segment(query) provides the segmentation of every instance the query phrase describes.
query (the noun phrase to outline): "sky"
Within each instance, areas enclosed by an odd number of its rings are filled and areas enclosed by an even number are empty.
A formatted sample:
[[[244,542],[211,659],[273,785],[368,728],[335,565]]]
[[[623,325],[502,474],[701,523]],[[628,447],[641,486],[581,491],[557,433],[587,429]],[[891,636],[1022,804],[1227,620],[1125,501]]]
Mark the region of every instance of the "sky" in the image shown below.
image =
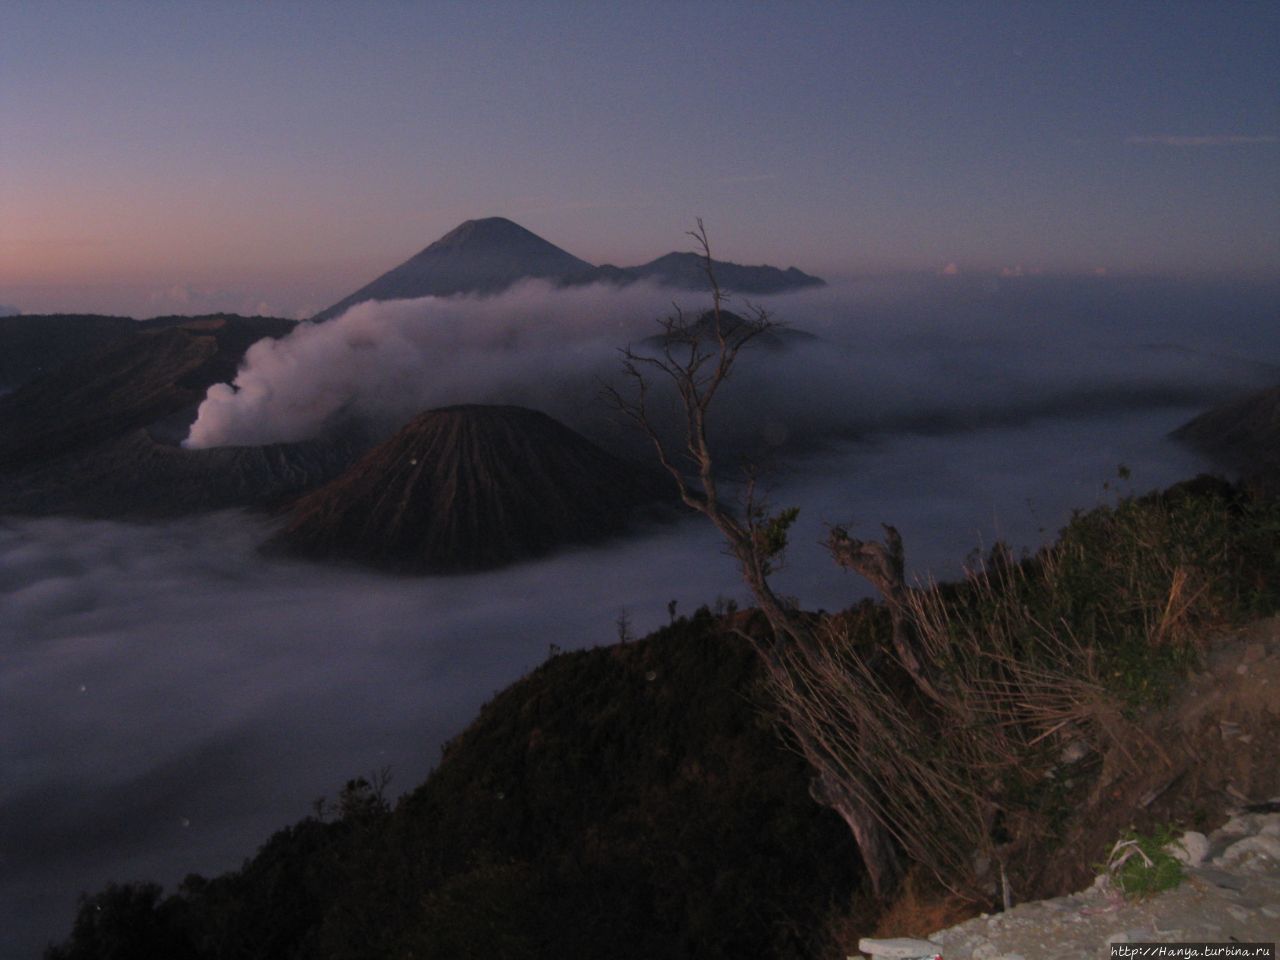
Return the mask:
[[[28,312],[83,311],[147,315],[231,310],[303,316],[331,304],[471,217],[505,215],[587,261],[632,265],[689,245],[684,232],[704,217],[719,259],[797,267],[833,279],[896,271],[1127,273],[1273,278],[1280,274],[1280,12],[1276,3],[914,3],[910,2],[486,3],[97,3],[4,1],[0,41],[0,305]]]

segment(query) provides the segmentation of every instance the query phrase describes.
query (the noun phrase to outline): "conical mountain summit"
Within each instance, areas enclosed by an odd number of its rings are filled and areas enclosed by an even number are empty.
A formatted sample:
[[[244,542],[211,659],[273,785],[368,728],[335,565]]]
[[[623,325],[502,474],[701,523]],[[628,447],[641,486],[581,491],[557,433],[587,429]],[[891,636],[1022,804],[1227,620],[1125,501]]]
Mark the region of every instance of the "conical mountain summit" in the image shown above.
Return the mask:
[[[706,282],[700,258],[692,253],[671,253],[638,267],[595,266],[571,254],[508,219],[499,216],[466,221],[413,257],[311,318],[318,323],[339,315],[354,305],[371,300],[392,300],[460,294],[494,295],[525,279],[536,278],[567,286],[594,283],[624,285],[641,280],[687,289],[705,290]],[[792,267],[784,271],[772,266],[745,266],[724,262],[714,263],[722,287],[743,294],[768,294],[825,283]]]
[[[562,545],[595,541],[624,531],[640,507],[672,497],[663,478],[615,458],[569,428],[541,412],[514,406],[465,405],[438,409],[421,414],[330,483],[298,500],[274,544],[291,552],[319,559],[343,559],[403,572],[444,572],[487,569],[543,554]]]
[[[506,218],[493,217],[466,221],[406,261],[315,316],[313,320],[322,321],[341,314],[353,305],[370,300],[391,300],[470,293],[488,294],[500,292],[523,278],[542,278],[560,282],[588,281],[597,269]]]

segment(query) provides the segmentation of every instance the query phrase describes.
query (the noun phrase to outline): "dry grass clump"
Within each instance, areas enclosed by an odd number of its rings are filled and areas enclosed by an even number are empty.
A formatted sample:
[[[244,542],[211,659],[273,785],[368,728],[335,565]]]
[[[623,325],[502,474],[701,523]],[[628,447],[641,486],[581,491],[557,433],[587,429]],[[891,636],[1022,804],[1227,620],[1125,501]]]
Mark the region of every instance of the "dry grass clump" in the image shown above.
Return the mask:
[[[920,865],[945,891],[971,902],[1016,898],[1071,818],[1086,815],[1091,783],[1107,767],[1163,753],[1134,721],[1144,707],[1162,702],[1198,655],[1208,629],[1280,605],[1280,509],[1235,500],[1214,485],[1119,503],[1074,517],[1056,545],[1019,564],[1000,548],[970,570],[963,584],[920,584],[897,599],[920,665],[902,664],[886,641],[884,619],[866,615],[826,620],[813,642],[784,649],[784,669],[771,671],[770,684],[793,732],[822,747],[824,768],[863,788],[862,799],[912,863]],[[927,689],[914,681],[920,672],[929,678]]]
[[[973,903],[938,887],[932,878],[916,870],[908,873],[897,896],[881,914],[871,935],[875,937],[926,937],[930,934],[955,925],[973,917],[979,912]]]
[[[913,619],[939,682],[940,700],[922,698],[874,652],[879,648],[844,628],[826,628],[812,648],[788,648],[786,674],[773,674],[774,693],[794,723],[802,723],[826,749],[828,763],[852,782],[876,784],[863,797],[912,863],[922,864],[950,894],[970,901],[986,899],[1011,860],[1025,853],[1033,834],[1023,817],[1013,837],[1015,799],[1036,790],[1067,747],[1081,741],[1090,755],[1132,735],[1131,727],[1111,704],[1086,651],[1071,636],[1047,630],[1008,601],[1020,572],[1012,567],[1003,573],[982,572],[971,579],[972,586],[1005,610],[1005,616],[977,620],[957,617],[947,594],[937,585],[911,592]]]
[[[847,956],[859,953],[859,940],[864,937],[924,937],[972,918],[980,912],[977,905],[940,887],[927,872],[915,867],[906,874],[893,898],[886,904],[870,903],[865,894],[853,896],[847,905],[832,909],[823,926],[823,940],[815,955],[828,956]],[[875,918],[869,927],[869,917]]]

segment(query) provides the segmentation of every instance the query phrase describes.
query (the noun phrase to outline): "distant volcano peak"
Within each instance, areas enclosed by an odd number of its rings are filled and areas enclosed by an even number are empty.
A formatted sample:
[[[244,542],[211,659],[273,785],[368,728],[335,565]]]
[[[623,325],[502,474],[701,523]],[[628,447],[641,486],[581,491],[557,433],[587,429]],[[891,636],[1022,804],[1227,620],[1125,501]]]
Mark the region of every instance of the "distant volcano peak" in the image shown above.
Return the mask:
[[[501,244],[532,241],[549,246],[553,246],[527,229],[509,219],[502,217],[488,217],[465,221],[433,243],[428,249],[435,248],[457,247],[476,243],[489,244]]]
[[[578,258],[509,219],[495,216],[465,221],[408,260],[312,318],[315,322],[327,320],[362,302],[466,294],[496,294],[527,278],[543,279],[562,286],[601,283],[624,285],[640,280],[687,289],[706,290],[706,278],[700,255],[674,252],[642,266],[630,268],[598,267]],[[716,274],[723,288],[746,294],[774,293],[824,283],[793,268],[783,271],[771,266],[746,267],[730,263],[715,263]]]
[[[492,217],[466,221],[403,263],[314,317],[315,321],[327,320],[360,303],[372,300],[396,300],[460,294],[493,294],[506,289],[523,279],[540,278],[560,283],[587,281],[597,270],[594,266],[577,258],[508,219]]]

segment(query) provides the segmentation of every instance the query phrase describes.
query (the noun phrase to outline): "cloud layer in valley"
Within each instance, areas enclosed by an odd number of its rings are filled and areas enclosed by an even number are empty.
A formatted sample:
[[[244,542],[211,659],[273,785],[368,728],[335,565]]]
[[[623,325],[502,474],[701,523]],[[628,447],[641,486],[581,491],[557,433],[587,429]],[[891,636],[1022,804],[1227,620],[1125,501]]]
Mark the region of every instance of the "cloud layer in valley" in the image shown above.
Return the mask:
[[[1277,357],[1261,342],[1275,305],[1274,290],[1224,292],[1214,287],[1100,278],[959,277],[871,281],[759,299],[775,318],[818,337],[779,351],[754,350],[745,357],[716,414],[723,436],[754,448],[790,440],[809,445],[851,437],[907,431],[951,431],[1034,418],[1086,415],[1111,410],[1206,403],[1274,376]],[[706,308],[705,296],[649,286],[560,288],[532,280],[498,296],[437,298],[360,304],[331,322],[303,325],[283,339],[253,345],[234,383],[211,388],[186,441],[191,448],[305,440],[340,418],[359,417],[389,431],[422,410],[459,403],[515,403],[535,407],[590,433],[610,416],[599,396],[601,382],[619,380],[619,348],[652,335],[674,297],[688,313]]]

